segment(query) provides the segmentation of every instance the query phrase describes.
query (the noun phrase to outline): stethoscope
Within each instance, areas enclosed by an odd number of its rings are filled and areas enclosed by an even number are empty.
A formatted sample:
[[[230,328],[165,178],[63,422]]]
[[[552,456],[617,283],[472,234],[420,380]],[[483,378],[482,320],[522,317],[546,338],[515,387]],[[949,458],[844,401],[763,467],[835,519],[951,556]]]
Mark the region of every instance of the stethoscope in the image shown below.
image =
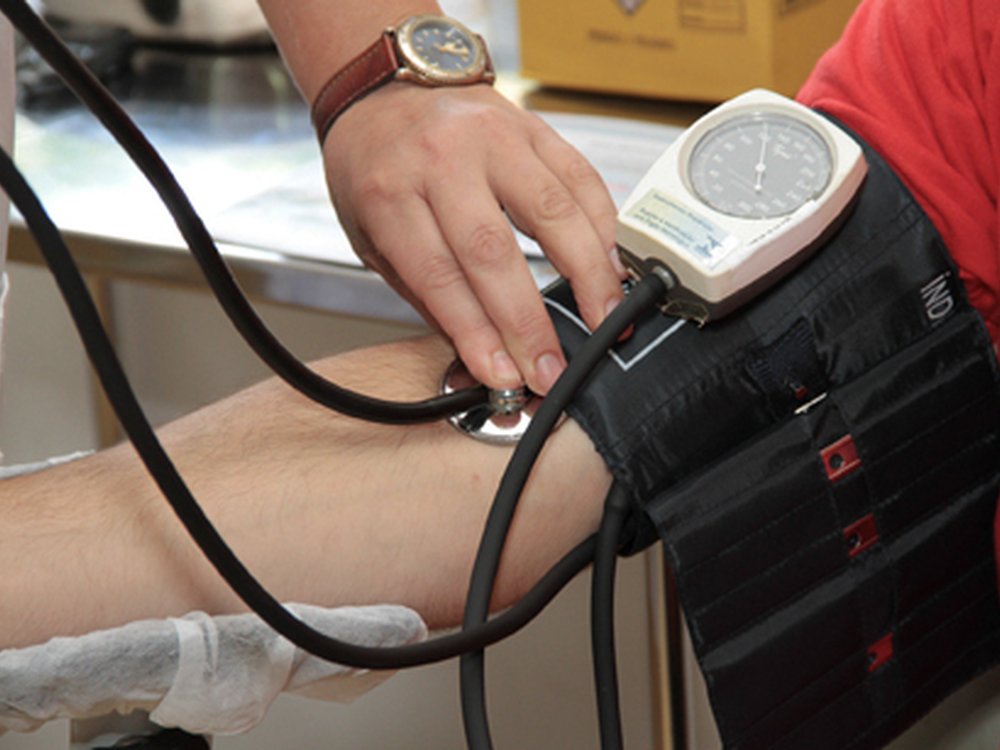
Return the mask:
[[[518,604],[492,619],[487,615],[501,554],[523,488],[543,446],[579,388],[628,326],[662,301],[668,289],[663,277],[651,273],[632,286],[625,300],[586,341],[548,395],[536,403],[529,420],[525,415],[526,394],[516,391],[490,391],[482,386],[454,387],[450,379],[441,395],[414,403],[389,402],[352,392],[324,379],[293,356],[266,327],[239,288],[207,230],[166,164],[120,105],[23,0],[0,0],[0,9],[72,91],[101,121],[147,178],[166,205],[225,313],[250,347],[286,383],[319,404],[349,416],[380,423],[406,425],[448,418],[465,431],[480,431],[498,415],[517,417],[518,430],[498,437],[517,443],[501,481],[475,558],[461,630],[423,643],[387,648],[363,647],[335,639],[315,630],[289,612],[256,580],[208,519],[159,442],[129,384],[82,277],[60,233],[7,152],[0,151],[0,182],[35,238],[65,300],[95,371],[123,428],[152,477],[199,548],[243,602],[274,629],[302,649],[320,658],[361,669],[401,669],[459,657],[463,718],[468,745],[476,750],[492,748],[486,708],[484,648],[516,632],[536,616],[575,575],[593,562],[592,642],[602,748],[613,749],[622,746],[614,647],[613,596],[619,538],[629,504],[628,492],[615,482],[609,492],[599,531],[566,554]]]

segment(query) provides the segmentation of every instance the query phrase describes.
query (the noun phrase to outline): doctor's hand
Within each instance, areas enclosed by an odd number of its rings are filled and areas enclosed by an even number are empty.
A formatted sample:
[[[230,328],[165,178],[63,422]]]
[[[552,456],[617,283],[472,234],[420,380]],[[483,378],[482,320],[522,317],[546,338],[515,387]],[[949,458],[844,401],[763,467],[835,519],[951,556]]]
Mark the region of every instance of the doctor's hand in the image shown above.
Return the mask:
[[[337,121],[325,139],[324,154],[328,183],[338,215],[358,255],[449,337],[472,375],[492,388],[513,388],[525,383],[537,393],[546,393],[566,365],[558,339],[508,220],[538,241],[552,264],[570,283],[585,322],[593,329],[622,298],[620,280],[626,276],[614,246],[615,207],[599,175],[587,161],[538,117],[522,110],[485,84],[441,89],[393,82],[352,105]]]

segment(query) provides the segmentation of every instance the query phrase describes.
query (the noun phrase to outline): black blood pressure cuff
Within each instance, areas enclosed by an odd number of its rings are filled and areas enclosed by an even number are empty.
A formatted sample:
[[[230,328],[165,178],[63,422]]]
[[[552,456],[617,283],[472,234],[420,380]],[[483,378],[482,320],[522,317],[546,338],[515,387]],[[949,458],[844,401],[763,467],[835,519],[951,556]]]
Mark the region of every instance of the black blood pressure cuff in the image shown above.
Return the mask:
[[[992,534],[1000,477],[1000,380],[991,342],[934,227],[885,163],[868,149],[869,173],[853,212],[831,240],[796,272],[742,310],[703,328],[655,312],[639,322],[631,339],[612,350],[572,406],[571,416],[586,430],[616,478],[630,488],[636,502],[629,546],[638,550],[659,538],[663,542],[725,747],[857,750],[882,746],[963,683],[1000,661],[1000,622]],[[546,291],[547,303],[569,357],[587,334],[562,283]]]

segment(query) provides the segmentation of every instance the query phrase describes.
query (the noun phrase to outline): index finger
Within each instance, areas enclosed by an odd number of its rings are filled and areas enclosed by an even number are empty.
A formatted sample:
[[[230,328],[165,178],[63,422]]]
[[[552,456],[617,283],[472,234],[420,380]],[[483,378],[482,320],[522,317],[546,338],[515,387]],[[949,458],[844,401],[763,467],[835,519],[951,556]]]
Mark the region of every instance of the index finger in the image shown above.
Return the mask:
[[[580,312],[591,330],[596,328],[623,297],[621,282],[623,268],[614,264],[617,256],[613,241],[614,207],[599,177],[585,162],[574,161],[576,192],[555,174],[538,156],[533,154],[533,158],[498,166],[492,178],[494,186],[516,224],[540,243],[547,257],[561,274],[569,280]],[[577,192],[586,192],[591,212],[577,199]],[[567,158],[583,160],[574,150]]]
[[[546,394],[565,367],[565,359],[553,324],[547,313],[538,287],[506,217],[500,209],[488,184],[472,179],[450,181],[441,180],[428,187],[427,197],[445,239],[461,266],[471,286],[530,388],[537,393]]]

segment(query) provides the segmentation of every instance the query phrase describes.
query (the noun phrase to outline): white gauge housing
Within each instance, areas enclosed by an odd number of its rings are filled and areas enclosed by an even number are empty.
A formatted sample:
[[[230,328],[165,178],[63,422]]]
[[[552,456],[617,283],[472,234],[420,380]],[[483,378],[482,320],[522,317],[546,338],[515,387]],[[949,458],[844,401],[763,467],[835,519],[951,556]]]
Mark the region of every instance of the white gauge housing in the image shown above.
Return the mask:
[[[723,315],[744,302],[801,260],[848,210],[868,170],[860,146],[831,121],[792,100],[758,88],[726,102],[703,116],[673,142],[637,185],[618,213],[617,238],[624,262],[639,276],[650,272],[654,266],[665,266],[676,283],[670,297],[678,302],[673,311],[703,320]]]

